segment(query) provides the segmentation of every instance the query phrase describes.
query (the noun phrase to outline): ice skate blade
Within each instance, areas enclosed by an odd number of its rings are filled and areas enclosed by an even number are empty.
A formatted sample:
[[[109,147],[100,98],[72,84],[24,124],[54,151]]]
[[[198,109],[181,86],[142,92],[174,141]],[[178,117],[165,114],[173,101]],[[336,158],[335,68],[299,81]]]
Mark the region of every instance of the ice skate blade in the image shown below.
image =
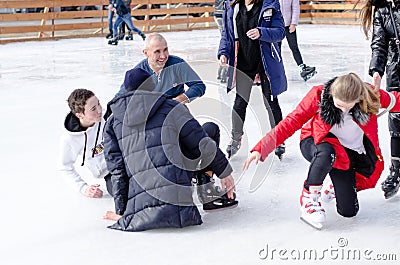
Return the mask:
[[[300,218],[301,220],[315,229],[320,230],[322,230],[323,226],[323,224],[322,223],[314,222],[310,220],[306,217],[304,217],[303,214]]]
[[[314,72],[308,75],[304,78],[302,79],[306,82],[311,79],[311,78],[317,74],[317,71],[314,71]]]
[[[390,199],[394,197],[398,192],[400,186],[399,184],[396,188],[389,192],[385,192],[384,190],[384,195],[385,199]]]
[[[238,205],[238,203],[231,206],[222,208],[221,208],[209,210],[205,210],[203,209],[205,212],[210,213],[222,211],[229,209],[232,209],[237,207]]]

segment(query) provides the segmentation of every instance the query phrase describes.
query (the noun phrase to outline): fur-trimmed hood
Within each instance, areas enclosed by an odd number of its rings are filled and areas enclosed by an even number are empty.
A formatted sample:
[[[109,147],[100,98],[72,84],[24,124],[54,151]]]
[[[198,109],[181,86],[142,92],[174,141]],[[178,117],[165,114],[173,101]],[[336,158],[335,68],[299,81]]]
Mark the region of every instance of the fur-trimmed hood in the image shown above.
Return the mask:
[[[331,85],[335,81],[337,77],[336,77],[325,83],[324,88],[322,92],[320,106],[320,115],[323,121],[328,124],[332,126],[338,124],[340,124],[343,118],[343,112],[334,105],[333,98],[330,93]],[[355,122],[364,125],[368,122],[370,118],[369,114],[362,111],[358,103],[348,112],[352,115]]]

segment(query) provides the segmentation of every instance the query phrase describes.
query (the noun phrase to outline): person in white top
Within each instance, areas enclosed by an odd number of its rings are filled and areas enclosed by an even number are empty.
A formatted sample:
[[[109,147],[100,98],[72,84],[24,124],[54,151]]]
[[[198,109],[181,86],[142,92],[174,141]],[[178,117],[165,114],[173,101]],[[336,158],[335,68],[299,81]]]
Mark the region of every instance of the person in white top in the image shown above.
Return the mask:
[[[296,28],[298,24],[300,13],[300,7],[299,0],[279,0],[282,14],[284,19],[285,27],[285,32],[289,47],[298,66],[300,71],[300,76],[306,81],[316,74],[316,68],[308,66],[304,63],[298,46],[297,39]],[[281,47],[281,42],[279,44]]]
[[[92,91],[85,89],[76,89],[70,95],[67,101],[70,108],[70,112],[67,116],[64,123],[65,131],[61,137],[60,146],[60,152],[58,166],[58,171],[72,188],[86,196],[92,198],[100,198],[104,195],[99,183],[93,184],[88,184],[80,175],[76,169],[76,163],[79,162],[81,166],[85,166],[92,174],[96,178],[105,178],[107,189],[111,195],[111,177],[106,165],[103,149],[103,130],[105,122],[102,116],[102,108],[98,99]]]

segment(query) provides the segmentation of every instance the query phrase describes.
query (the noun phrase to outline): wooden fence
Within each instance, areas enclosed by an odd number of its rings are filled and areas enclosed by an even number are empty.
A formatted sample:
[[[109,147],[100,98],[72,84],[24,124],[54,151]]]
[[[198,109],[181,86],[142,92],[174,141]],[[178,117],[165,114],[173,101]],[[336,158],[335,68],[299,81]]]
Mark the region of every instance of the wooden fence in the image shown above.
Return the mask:
[[[97,36],[103,36],[108,32],[107,11],[108,0],[0,0],[0,44],[9,42],[31,40],[40,40]],[[145,32],[158,31],[175,31],[212,28],[216,27],[212,13],[214,0],[134,0],[131,7],[135,25]],[[354,7],[353,0],[320,0],[316,1],[300,0],[301,6],[301,13],[300,17],[302,23],[319,23],[352,24],[358,23],[358,18],[360,6]]]
[[[300,4],[301,14],[300,13],[301,22],[305,23],[320,24],[359,24],[359,15],[362,4],[357,4],[355,7],[356,0],[318,0],[314,1],[306,0],[300,0]]]

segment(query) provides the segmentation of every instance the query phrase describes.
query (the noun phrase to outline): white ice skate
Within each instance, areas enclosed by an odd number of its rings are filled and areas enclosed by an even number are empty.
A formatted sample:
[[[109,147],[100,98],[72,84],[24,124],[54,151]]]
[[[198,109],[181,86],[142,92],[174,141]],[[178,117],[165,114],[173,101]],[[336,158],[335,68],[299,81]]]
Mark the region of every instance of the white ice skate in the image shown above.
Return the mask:
[[[322,189],[321,196],[321,201],[325,203],[329,203],[334,199],[336,198],[335,193],[334,187],[332,183],[330,181],[324,185]]]
[[[301,215],[300,219],[308,224],[314,228],[319,230],[322,229],[324,223],[326,219],[325,211],[321,205],[321,201],[320,203],[322,185],[318,186],[309,186],[309,192],[304,187],[300,199],[301,211]]]

